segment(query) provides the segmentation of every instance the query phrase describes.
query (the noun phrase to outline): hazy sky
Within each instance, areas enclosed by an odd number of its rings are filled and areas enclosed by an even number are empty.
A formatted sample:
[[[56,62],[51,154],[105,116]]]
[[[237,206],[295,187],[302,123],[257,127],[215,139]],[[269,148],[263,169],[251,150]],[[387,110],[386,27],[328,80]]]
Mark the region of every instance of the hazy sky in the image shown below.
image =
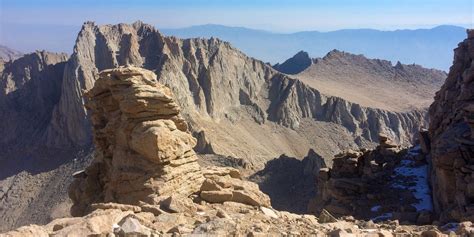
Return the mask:
[[[153,24],[160,28],[173,28],[210,23],[235,26],[242,26],[280,32],[290,32],[304,30],[332,30],[346,28],[372,28],[381,29],[426,28],[443,24],[450,24],[473,28],[474,17],[473,0],[219,0],[112,0],[108,1],[100,0],[0,0],[0,26],[8,24],[47,24],[77,26],[89,19],[101,23],[132,22],[139,19],[147,23]]]

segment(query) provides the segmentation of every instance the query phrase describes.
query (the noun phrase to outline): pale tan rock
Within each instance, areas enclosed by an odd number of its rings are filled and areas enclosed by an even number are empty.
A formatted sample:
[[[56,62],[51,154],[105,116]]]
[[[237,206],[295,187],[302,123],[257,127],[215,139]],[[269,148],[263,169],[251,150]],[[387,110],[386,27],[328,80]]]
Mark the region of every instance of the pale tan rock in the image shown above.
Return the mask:
[[[91,204],[91,210],[104,209],[102,210],[111,209],[116,209],[124,211],[140,212],[142,210],[141,207],[132,205],[121,204],[115,203],[95,203]]]
[[[187,129],[187,125],[179,114],[180,109],[173,100],[171,91],[156,82],[156,75],[150,71],[133,67],[123,67],[101,72],[95,86],[85,95],[89,98],[87,105],[90,111],[97,154],[91,166],[86,169],[83,175],[77,176],[70,189],[70,196],[74,204],[71,210],[73,215],[82,215],[92,210],[91,204],[102,202],[112,202],[133,205],[146,204],[155,205],[160,203],[164,196],[174,194],[187,196],[198,191],[204,178],[197,162],[197,157],[192,149],[196,142]]]
[[[17,229],[6,233],[0,234],[1,237],[49,237],[49,234],[44,227],[36,225],[31,225],[27,226],[21,227]]]
[[[161,200],[160,206],[165,210],[170,212],[179,213],[191,213],[196,212],[197,209],[194,204],[189,198],[185,197],[181,197],[177,195],[172,195],[162,201]]]
[[[203,200],[213,203],[222,203],[227,202],[232,200],[233,194],[231,190],[218,190],[214,191],[201,191],[200,196]]]
[[[273,210],[266,207],[261,206],[260,209],[266,216],[273,218],[279,218],[279,217]]]
[[[222,176],[225,173],[214,172],[212,175],[208,174],[203,175],[208,178],[202,183],[200,197],[207,201],[215,203],[222,203],[228,201],[236,202],[254,206],[270,206],[270,200],[268,196],[260,191],[258,185],[254,183],[242,180],[237,178],[233,178],[230,174]],[[231,174],[235,177],[240,177],[240,174]]]

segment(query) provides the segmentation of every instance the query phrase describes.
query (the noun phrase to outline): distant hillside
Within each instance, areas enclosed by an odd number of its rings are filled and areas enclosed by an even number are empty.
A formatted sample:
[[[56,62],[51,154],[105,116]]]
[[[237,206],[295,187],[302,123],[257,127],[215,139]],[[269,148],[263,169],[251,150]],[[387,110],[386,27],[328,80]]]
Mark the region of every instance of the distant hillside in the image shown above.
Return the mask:
[[[440,89],[447,75],[444,71],[433,69],[427,69],[415,64],[406,65],[398,62],[394,65],[390,62],[386,60],[374,59],[369,59],[362,55],[357,55],[332,49],[324,58],[309,59],[306,53],[301,51],[281,65],[275,65],[274,68],[283,72],[290,74],[316,89],[327,95],[336,96],[355,103],[365,106],[397,111],[407,111],[418,108],[427,108],[432,101],[436,91]],[[307,62],[309,60],[310,64],[303,68],[301,61]]]
[[[465,36],[465,28],[454,26],[440,26],[430,29],[383,31],[368,29],[341,30],[328,32],[308,31],[288,34],[276,33],[239,27],[230,27],[218,25],[203,25],[185,28],[160,30],[166,35],[174,35],[182,38],[199,37],[216,37],[229,42],[250,56],[274,64],[285,60],[300,50],[308,52],[311,57],[323,57],[329,50],[336,49],[364,55],[371,58],[381,58],[396,62],[400,61],[406,64],[416,63],[429,68],[435,68],[447,71],[452,62],[453,50]]]
[[[0,59],[6,61],[8,61],[13,60],[22,56],[23,55],[22,53],[18,51],[7,47],[2,45],[0,45]]]

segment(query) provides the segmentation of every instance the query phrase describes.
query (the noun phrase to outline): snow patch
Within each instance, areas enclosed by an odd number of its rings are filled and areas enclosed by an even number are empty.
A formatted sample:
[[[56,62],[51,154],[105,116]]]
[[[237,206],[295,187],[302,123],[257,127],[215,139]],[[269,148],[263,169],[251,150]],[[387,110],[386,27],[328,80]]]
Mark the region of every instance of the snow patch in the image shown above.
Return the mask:
[[[409,150],[407,154],[406,159],[402,160],[399,167],[394,170],[395,174],[393,177],[397,177],[398,176],[410,178],[413,181],[414,185],[409,185],[403,182],[396,182],[391,185],[395,188],[405,189],[409,189],[414,195],[418,199],[418,203],[413,205],[418,211],[425,210],[433,211],[433,208],[428,180],[428,165],[415,166],[415,162],[412,160],[408,160],[413,156],[418,155],[421,151],[419,145]]]
[[[372,221],[377,222],[381,221],[385,221],[393,217],[393,214],[391,213],[385,213],[381,215],[371,219]]]
[[[370,209],[372,212],[377,212],[381,207],[382,206],[378,205],[373,207]]]

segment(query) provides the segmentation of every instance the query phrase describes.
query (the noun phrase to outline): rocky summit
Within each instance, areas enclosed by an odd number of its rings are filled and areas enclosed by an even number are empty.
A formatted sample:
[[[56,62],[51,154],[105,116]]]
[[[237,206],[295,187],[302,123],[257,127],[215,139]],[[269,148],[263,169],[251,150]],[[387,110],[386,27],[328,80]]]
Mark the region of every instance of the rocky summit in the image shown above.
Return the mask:
[[[0,210],[0,231],[30,223],[46,223],[56,217],[68,215],[67,209],[71,204],[67,196],[67,189],[73,173],[88,166],[94,150],[92,122],[85,105],[88,100],[83,92],[91,90],[98,79],[100,71],[130,65],[150,70],[155,74],[159,83],[170,88],[192,135],[196,140],[195,152],[204,157],[202,163],[219,160],[226,164],[241,161],[246,164],[243,173],[250,175],[262,169],[267,162],[283,155],[301,160],[311,149],[330,166],[334,155],[347,149],[372,148],[376,146],[379,133],[385,133],[402,146],[410,146],[420,126],[427,126],[426,110],[421,108],[405,111],[377,108],[369,104],[364,105],[329,94],[325,94],[299,79],[279,72],[266,63],[247,56],[228,43],[215,38],[207,39],[180,39],[162,34],[152,26],[141,22],[131,24],[99,25],[88,21],[80,28],[72,55],[37,52],[31,55],[27,54],[13,61],[0,63],[1,71],[0,118],[3,122],[0,127],[4,135],[0,139],[0,163],[2,192],[10,198],[0,200],[6,208]],[[22,214],[27,210],[34,210],[34,215]],[[60,190],[56,195],[49,190]]]
[[[325,211],[319,219],[312,215],[300,215],[272,210],[268,196],[262,193],[255,184],[242,180],[238,169],[211,167],[203,169],[198,164],[196,155],[192,148],[197,142],[190,134],[170,89],[158,83],[154,72],[134,67],[120,67],[115,69],[102,71],[93,88],[85,94],[92,124],[96,149],[96,153],[90,166],[84,171],[76,172],[69,193],[74,204],[70,211],[74,218],[57,219],[44,226],[30,225],[1,235],[6,236],[137,236],[188,235],[194,234],[251,236],[262,235],[320,235],[343,236],[350,233],[360,235],[375,234],[389,236],[393,233],[408,234],[440,234],[435,227],[403,227],[394,222],[382,225],[371,222],[357,222],[353,219],[338,220]],[[397,154],[397,146],[392,145],[387,141],[383,141],[380,148],[382,153]],[[349,157],[356,157],[360,154],[350,153]]]
[[[443,86],[444,72],[364,57],[334,50],[322,59],[311,59],[303,51],[280,67],[293,69],[290,64],[298,63],[297,74],[281,73],[267,64],[247,56],[227,43],[217,39],[182,39],[164,36],[152,26],[143,23],[104,25],[86,22],[80,30],[72,56],[39,51],[10,61],[0,61],[0,130],[4,132],[0,140],[0,226],[1,236],[172,236],[202,235],[221,236],[305,236],[309,235],[350,236],[418,236],[469,235],[473,233],[472,143],[473,107],[472,65],[474,32],[468,30],[468,38],[455,49],[454,63]],[[341,90],[332,94],[324,82],[335,82]],[[433,102],[429,99],[441,87]]]

